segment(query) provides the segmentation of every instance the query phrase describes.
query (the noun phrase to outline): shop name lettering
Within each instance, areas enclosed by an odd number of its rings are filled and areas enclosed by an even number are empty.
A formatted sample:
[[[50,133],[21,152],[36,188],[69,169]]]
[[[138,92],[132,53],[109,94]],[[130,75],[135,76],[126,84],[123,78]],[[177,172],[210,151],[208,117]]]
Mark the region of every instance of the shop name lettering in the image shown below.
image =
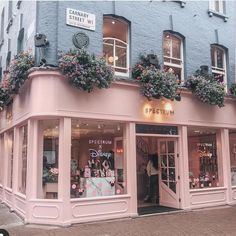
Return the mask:
[[[172,110],[168,110],[157,108],[145,108],[145,114],[150,114],[165,115],[174,115],[174,111]]]
[[[112,141],[110,140],[89,140],[89,144],[105,145],[111,145],[112,143]]]
[[[102,150],[98,150],[98,151],[94,149],[89,149],[90,155],[92,158],[101,157],[106,157],[108,160],[111,156],[111,153],[110,152],[106,153],[108,152],[102,152]]]

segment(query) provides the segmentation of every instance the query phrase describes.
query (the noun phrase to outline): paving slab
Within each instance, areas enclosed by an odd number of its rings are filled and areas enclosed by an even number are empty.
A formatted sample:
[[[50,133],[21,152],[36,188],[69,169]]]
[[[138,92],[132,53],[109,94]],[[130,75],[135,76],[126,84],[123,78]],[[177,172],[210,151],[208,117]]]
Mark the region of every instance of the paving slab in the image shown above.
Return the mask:
[[[124,219],[84,224],[76,224],[66,228],[51,226],[28,225],[24,225],[21,219],[13,213],[9,212],[8,208],[1,204],[0,205],[0,228],[6,228],[9,232],[11,236],[89,236],[166,236],[219,236],[236,236],[236,206],[228,206],[184,212],[180,212],[169,214],[153,215],[151,216],[139,217],[132,219]]]

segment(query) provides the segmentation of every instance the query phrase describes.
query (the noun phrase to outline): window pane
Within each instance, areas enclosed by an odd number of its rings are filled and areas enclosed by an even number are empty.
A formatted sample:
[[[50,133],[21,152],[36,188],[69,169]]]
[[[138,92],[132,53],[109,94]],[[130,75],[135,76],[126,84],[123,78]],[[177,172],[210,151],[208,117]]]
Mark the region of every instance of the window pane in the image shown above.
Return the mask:
[[[15,132],[11,131],[7,134],[7,143],[8,159],[8,170],[7,183],[7,187],[12,188],[12,184],[13,170],[13,154],[14,138],[14,133]]]
[[[177,68],[173,66],[168,66],[164,65],[164,70],[174,74],[176,77],[176,79],[180,81],[181,79],[181,73],[182,69],[181,68]]]
[[[18,191],[24,194],[26,193],[26,186],[27,168],[27,139],[28,133],[27,135],[28,129],[26,124],[25,126],[21,127],[19,131],[19,146],[20,150],[19,155],[19,182]]]
[[[172,57],[181,59],[181,40],[179,38],[172,36]]]
[[[231,180],[232,186],[236,186],[236,130],[230,130],[229,133],[230,150],[230,155],[231,171]]]
[[[215,48],[213,47],[211,47],[211,58],[212,66],[215,67],[216,67],[215,56]]]
[[[171,39],[170,34],[164,34],[164,39],[163,52],[164,56],[166,56],[170,57],[171,55]]]
[[[2,135],[0,135],[0,165],[2,168],[2,170],[0,172],[0,184],[4,185],[3,184],[3,178],[5,169],[4,166],[4,136]]]
[[[189,180],[190,188],[196,188],[217,187],[221,185],[219,181],[218,170],[218,159],[217,154],[216,135],[216,131],[212,129],[196,128],[188,128],[188,139],[189,161]]]
[[[114,61],[113,50],[113,46],[108,45],[104,44],[103,45],[103,51],[105,59],[107,64],[112,65],[113,65]]]
[[[59,176],[58,168],[59,146],[59,120],[45,120],[39,122],[39,133],[41,133],[40,143],[39,144],[41,156],[41,164],[42,172],[41,170],[42,176],[41,180],[42,184],[42,190],[39,194],[39,198],[52,199],[56,199],[58,196],[58,174]]]
[[[73,119],[72,122],[71,171],[71,198],[83,198],[92,197],[109,196],[126,193],[126,175],[123,138],[124,130],[123,125],[118,123],[89,121]]]
[[[216,12],[220,12],[220,4],[218,0],[215,0],[215,10]]]
[[[223,57],[224,59],[224,52],[222,50],[218,49],[217,50],[217,67],[220,68],[224,68]]]
[[[126,48],[124,48],[116,47],[115,60],[115,66],[120,67],[127,68],[127,55]]]

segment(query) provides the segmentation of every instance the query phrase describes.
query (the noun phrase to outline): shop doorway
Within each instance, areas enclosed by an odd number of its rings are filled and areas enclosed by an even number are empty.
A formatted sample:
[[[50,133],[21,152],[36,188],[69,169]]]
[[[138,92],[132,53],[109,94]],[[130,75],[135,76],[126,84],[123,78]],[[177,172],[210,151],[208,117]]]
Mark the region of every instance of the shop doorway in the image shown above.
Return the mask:
[[[147,135],[143,136],[137,136],[136,141],[137,185],[137,194],[138,210],[139,214],[144,214],[162,212],[175,210],[179,208],[179,197],[178,168],[178,153],[177,138],[148,136]],[[151,160],[153,161],[157,157],[158,168],[158,172],[155,172],[155,169],[152,169],[152,173],[150,173],[150,164],[147,163]],[[157,174],[158,175],[156,180],[152,178],[152,174]]]

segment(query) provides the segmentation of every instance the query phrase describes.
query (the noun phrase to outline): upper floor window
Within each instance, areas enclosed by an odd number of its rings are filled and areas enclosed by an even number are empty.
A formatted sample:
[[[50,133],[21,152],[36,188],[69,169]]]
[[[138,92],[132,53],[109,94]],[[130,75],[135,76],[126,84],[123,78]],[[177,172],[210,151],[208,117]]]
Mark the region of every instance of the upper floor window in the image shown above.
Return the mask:
[[[221,82],[226,82],[226,63],[225,50],[221,47],[214,45],[212,45],[211,48],[211,59],[212,69],[212,73],[217,80]]]
[[[223,0],[210,0],[209,5],[210,3],[210,10],[211,10],[217,13],[224,14],[226,13],[225,6],[225,1]]]
[[[4,23],[5,13],[5,9],[3,8],[1,15],[1,24],[0,39],[0,44],[2,44],[4,39]]]
[[[118,18],[116,18],[109,16],[105,16],[104,18],[103,29],[103,53],[105,57],[107,63],[113,67],[116,75],[120,75],[127,76],[129,75],[129,53],[128,34],[128,30],[129,28],[128,23]]]
[[[163,48],[164,64],[164,70],[167,71],[174,73],[179,81],[183,80],[183,40],[179,37],[175,35],[168,32],[167,32],[165,33],[164,34]]]
[[[9,21],[12,17],[12,12],[13,2],[10,0],[8,4],[8,19]]]

